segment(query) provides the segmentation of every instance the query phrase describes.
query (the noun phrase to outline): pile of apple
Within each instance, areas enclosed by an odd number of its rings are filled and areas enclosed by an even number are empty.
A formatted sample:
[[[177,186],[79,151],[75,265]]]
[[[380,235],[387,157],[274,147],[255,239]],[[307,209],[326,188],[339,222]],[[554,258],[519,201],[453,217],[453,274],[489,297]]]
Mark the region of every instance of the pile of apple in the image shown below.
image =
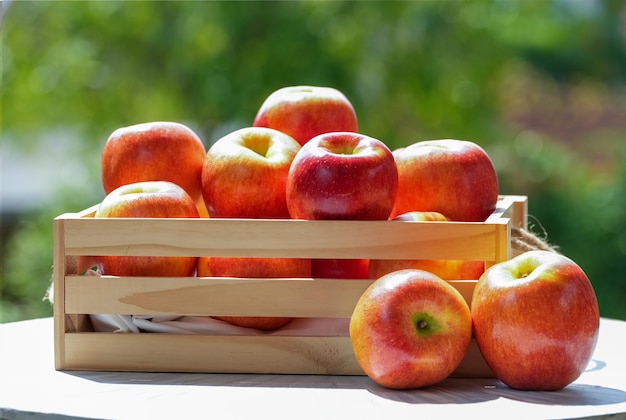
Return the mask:
[[[265,98],[251,126],[228,133],[206,150],[200,138],[187,125],[171,122],[154,122],[119,128],[108,137],[102,153],[102,181],[106,195],[94,217],[278,218],[344,220],[483,221],[494,211],[498,198],[498,179],[491,159],[481,147],[471,141],[451,140],[419,141],[393,152],[382,141],[359,132],[355,110],[345,95],[333,88],[301,86],[281,88]],[[485,270],[483,261],[422,260],[406,261],[326,259],[184,257],[95,257],[87,264],[95,264],[102,274],[130,276],[307,277],[375,280],[359,300],[350,321],[350,336],[357,362],[374,382],[390,388],[420,388],[444,380],[460,365],[473,336],[490,369],[508,386],[520,389],[559,390],[577,379],[590,361],[599,331],[599,309],[591,283],[578,265],[563,255],[545,251],[531,251]],[[273,317],[215,317],[226,323],[267,330],[280,328],[292,319]],[[446,280],[478,279],[470,306]]]

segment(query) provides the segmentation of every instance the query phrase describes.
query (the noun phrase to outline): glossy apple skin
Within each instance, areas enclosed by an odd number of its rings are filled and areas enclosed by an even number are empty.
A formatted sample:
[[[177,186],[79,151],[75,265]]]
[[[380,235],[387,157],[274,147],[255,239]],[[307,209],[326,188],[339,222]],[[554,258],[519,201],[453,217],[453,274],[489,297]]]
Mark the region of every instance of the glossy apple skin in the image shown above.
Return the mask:
[[[388,273],[403,269],[418,269],[430,272],[445,280],[476,280],[483,274],[485,265],[483,261],[459,260],[431,260],[416,259],[412,260],[370,260],[368,274],[370,279],[377,279]],[[434,212],[408,212],[397,216],[391,220],[418,222],[424,221],[437,222],[445,222],[449,219],[440,213]]]
[[[218,257],[200,257],[198,262],[197,275],[201,277],[230,277],[253,278],[311,278],[311,259],[285,258],[256,258],[238,257],[234,258]],[[213,316],[213,318],[238,326],[263,330],[273,330],[283,327],[291,321],[291,317],[233,316]]]
[[[204,160],[202,172],[202,190],[205,204],[210,217],[255,218],[289,218],[286,200],[286,182],[291,163],[300,149],[300,145],[292,137],[273,129],[258,127],[246,127],[230,133],[216,141],[209,149]]]
[[[293,160],[287,179],[287,203],[290,216],[295,219],[322,220],[384,220],[388,218],[395,201],[398,184],[398,175],[395,161],[391,152],[383,142],[358,133],[336,132],[318,135],[302,147]]]
[[[599,331],[599,309],[594,290],[587,276],[577,264],[563,255],[546,251],[531,251],[489,268],[477,282],[472,299],[472,314],[476,341],[485,360],[498,378],[508,386],[515,389],[552,391],[562,389],[577,379],[587,367],[596,345]]]
[[[471,340],[472,331],[470,309],[461,294],[448,283],[431,273],[420,270],[400,270],[384,276],[374,282],[363,294],[356,305],[350,321],[350,337],[357,362],[367,375],[378,384],[389,388],[400,389],[421,388],[438,383],[450,375],[458,366],[464,357]]]
[[[312,138],[323,133],[344,131],[353,132],[358,132],[358,124],[356,114],[351,103],[345,95],[335,88],[314,86],[290,86],[276,90],[265,99],[258,111],[253,122],[253,126],[273,128],[289,135],[303,145]]]
[[[483,222],[495,209],[498,198],[498,181],[496,171],[488,154],[476,143],[468,141],[446,139],[438,140],[421,141],[393,151],[397,166],[399,181],[397,197],[391,218],[411,211],[437,212],[442,214],[452,221]]]
[[[206,216],[201,188],[201,172],[206,150],[199,136],[188,127],[180,123],[165,121],[156,121],[119,128],[112,133],[105,142],[101,156],[101,176],[105,195],[123,185],[146,181],[169,181],[181,186],[195,202],[201,215]]]
[[[194,202],[188,194],[178,185],[165,181],[148,181],[123,185],[114,190],[106,196],[100,204],[94,216],[96,218],[198,218],[199,214]],[[177,277],[189,277],[195,274],[197,262],[197,257],[130,256],[98,256],[92,258],[102,273],[106,275],[127,276]]]

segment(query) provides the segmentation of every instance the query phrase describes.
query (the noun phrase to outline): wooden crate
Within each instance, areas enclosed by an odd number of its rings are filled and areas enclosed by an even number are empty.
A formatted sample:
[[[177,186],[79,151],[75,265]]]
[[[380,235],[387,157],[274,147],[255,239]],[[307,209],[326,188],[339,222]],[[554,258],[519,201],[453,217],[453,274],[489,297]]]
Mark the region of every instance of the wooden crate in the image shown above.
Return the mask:
[[[349,318],[357,300],[373,280],[346,280],[301,278],[285,279],[217,278],[213,277],[153,278],[104,276],[92,277],[76,275],[74,261],[79,255],[228,256],[316,258],[437,259],[484,260],[487,267],[512,257],[511,226],[526,227],[527,198],[523,196],[502,196],[494,213],[483,223],[433,222],[261,220],[244,219],[93,219],[96,206],[78,213],[64,214],[54,219],[54,309],[55,365],[57,370],[87,370],[183,372],[323,374],[351,375],[363,373],[355,360],[347,330],[341,334],[282,336],[269,334],[223,335],[94,332],[88,314],[288,316],[311,318]],[[453,375],[459,377],[492,376],[473,341],[465,359]],[[475,280],[450,281],[470,302]]]

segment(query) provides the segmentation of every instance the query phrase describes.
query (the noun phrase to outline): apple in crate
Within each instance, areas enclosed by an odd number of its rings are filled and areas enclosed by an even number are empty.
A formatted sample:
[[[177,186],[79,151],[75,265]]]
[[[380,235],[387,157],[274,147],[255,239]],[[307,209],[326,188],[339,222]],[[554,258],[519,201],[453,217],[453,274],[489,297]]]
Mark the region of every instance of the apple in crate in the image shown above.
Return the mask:
[[[173,183],[166,181],[146,181],[123,185],[110,192],[99,205],[95,214],[94,218],[198,218],[199,214],[194,202],[184,189]],[[103,274],[121,276],[185,277],[194,276],[197,263],[197,257],[169,256],[97,256],[92,258]]]
[[[112,133],[106,141],[101,156],[101,177],[105,194],[108,194],[122,185],[145,181],[169,181],[181,186],[195,202],[202,216],[206,216],[201,187],[201,172],[206,150],[199,136],[188,127],[180,123],[164,121],[156,121],[119,128]]]
[[[476,280],[481,276],[484,271],[484,261],[458,260],[436,260],[414,259],[412,260],[371,260],[369,264],[369,277],[373,279],[377,279],[388,273],[402,269],[418,269],[428,271],[440,277],[445,280]],[[391,220],[397,221],[414,222],[445,222],[449,219],[440,213],[434,212],[408,212],[397,216]]]
[[[259,127],[246,127],[230,133],[216,141],[209,149],[204,160],[201,177],[203,198],[210,217],[251,218],[289,218],[286,200],[286,182],[290,166],[296,154],[300,149],[300,145],[288,135],[274,129]]]
[[[576,380],[588,366],[595,348],[599,331],[599,308],[592,285],[583,270],[572,260],[558,253],[546,251],[529,251],[507,261],[492,266],[481,276],[475,287],[472,300],[472,314],[476,341],[485,360],[496,376],[509,387],[524,390],[560,390]]]
[[[311,274],[311,259],[287,258],[210,257],[199,257],[197,275],[201,277],[229,277],[252,278],[309,278]],[[237,326],[267,330],[274,330],[284,326],[293,319],[288,317],[240,316],[213,316],[211,317]]]
[[[350,320],[349,333],[356,360],[365,373],[378,384],[389,388],[400,389],[419,388],[435,384],[445,379],[459,366],[470,344],[472,329],[470,309],[462,295],[446,281],[431,273],[421,270],[405,269],[388,274],[373,282],[358,300]]]
[[[416,142],[404,148],[394,150],[399,179],[397,199],[391,217],[414,211],[437,212],[443,214],[452,221],[482,222],[495,210],[498,198],[498,181],[495,169],[489,155],[478,144],[468,141],[447,139]]]
[[[315,136],[329,132],[347,131],[354,132],[358,131],[357,117],[352,104],[342,92],[334,88],[313,86],[290,86],[276,90],[267,97],[257,112],[252,126],[273,128],[288,134],[303,145]]]
[[[389,148],[381,141],[363,134],[348,132],[333,132],[319,135],[313,138],[302,147],[293,160],[287,179],[287,203],[290,216],[295,219],[322,220],[387,220],[394,205],[398,183],[398,176],[395,161]],[[368,278],[367,267],[365,261],[353,260],[332,261],[324,260],[313,260],[313,273],[317,277],[354,278],[355,273],[361,278]]]

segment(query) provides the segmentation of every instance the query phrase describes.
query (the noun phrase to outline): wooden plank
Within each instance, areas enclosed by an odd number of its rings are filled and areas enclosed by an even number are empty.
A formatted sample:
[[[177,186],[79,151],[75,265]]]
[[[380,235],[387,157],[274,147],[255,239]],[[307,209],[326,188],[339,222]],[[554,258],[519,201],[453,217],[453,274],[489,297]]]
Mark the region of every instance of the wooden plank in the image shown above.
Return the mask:
[[[67,333],[66,338],[67,370],[86,370],[170,372],[252,373],[362,375],[363,371],[356,362],[349,337],[317,337],[193,335],[90,333]],[[494,373],[487,367],[473,339],[468,352],[451,377],[492,377]]]
[[[301,279],[253,279],[231,278],[149,278],[105,276],[100,277],[66,276],[66,312],[71,313],[137,314],[216,315],[315,317],[349,317],[359,296],[371,284],[373,280]]]
[[[67,255],[233,256],[260,257],[320,258],[447,259],[495,260],[494,240],[499,224],[449,222],[436,224],[421,222],[265,220],[261,223],[252,219],[68,219],[65,224],[65,246]]]
[[[119,314],[211,316],[279,316],[309,318],[333,318],[350,317],[358,298],[374,280],[298,279],[186,278],[141,278],[105,276],[101,277],[67,276],[65,302],[67,314]],[[455,280],[448,282],[461,292],[469,305],[476,280]]]
[[[93,370],[201,372],[230,373],[282,373],[319,374],[362,374],[354,357],[349,337],[317,337],[185,335],[155,334],[75,333],[66,334],[67,369],[74,370],[88,369]]]

